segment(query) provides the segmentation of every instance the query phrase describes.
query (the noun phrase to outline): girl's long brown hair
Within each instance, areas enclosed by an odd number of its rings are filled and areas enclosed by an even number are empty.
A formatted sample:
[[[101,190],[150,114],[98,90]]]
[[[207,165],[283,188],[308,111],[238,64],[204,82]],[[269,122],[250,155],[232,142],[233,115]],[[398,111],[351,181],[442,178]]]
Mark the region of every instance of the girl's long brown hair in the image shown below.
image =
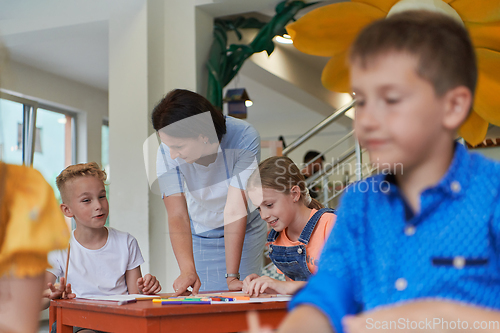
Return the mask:
[[[283,156],[275,156],[267,159],[260,163],[258,169],[253,172],[247,183],[247,190],[257,187],[268,188],[287,194],[288,194],[293,186],[299,186],[301,195],[300,199],[308,208],[320,210],[323,206],[320,202],[313,198],[308,205],[306,201],[306,182],[304,177],[295,163],[290,158]]]

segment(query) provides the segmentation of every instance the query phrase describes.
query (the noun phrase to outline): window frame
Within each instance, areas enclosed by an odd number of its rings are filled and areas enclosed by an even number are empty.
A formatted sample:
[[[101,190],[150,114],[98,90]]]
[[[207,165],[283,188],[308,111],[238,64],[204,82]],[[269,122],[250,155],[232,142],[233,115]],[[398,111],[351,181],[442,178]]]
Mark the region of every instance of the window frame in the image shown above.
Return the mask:
[[[23,165],[33,166],[35,149],[36,127],[36,120],[38,108],[72,117],[71,130],[71,142],[72,150],[71,163],[74,164],[76,160],[76,152],[78,145],[78,135],[77,131],[78,113],[58,106],[52,105],[49,103],[19,96],[11,92],[0,89],[0,98],[3,99],[19,103],[23,105],[23,127],[22,158]]]

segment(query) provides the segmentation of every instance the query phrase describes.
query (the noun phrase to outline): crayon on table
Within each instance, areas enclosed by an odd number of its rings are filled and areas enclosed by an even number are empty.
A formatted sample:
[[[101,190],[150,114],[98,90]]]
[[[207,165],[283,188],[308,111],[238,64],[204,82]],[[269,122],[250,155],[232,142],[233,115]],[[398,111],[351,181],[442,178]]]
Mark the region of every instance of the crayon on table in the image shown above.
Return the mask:
[[[153,299],[153,303],[159,303],[163,305],[170,304],[175,304],[179,305],[186,304],[211,304],[211,302],[208,298],[208,300],[192,300],[174,299],[170,298],[168,299]]]
[[[211,301],[161,301],[161,305],[178,305],[195,304],[211,304]]]

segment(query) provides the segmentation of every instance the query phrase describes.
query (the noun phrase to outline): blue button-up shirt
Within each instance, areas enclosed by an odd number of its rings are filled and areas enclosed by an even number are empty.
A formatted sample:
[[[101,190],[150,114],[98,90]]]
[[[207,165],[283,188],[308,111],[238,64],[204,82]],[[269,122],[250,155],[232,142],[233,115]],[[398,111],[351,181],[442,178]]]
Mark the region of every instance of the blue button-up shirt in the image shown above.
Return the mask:
[[[342,201],[336,223],[324,248],[318,272],[290,303],[291,310],[300,304],[310,304],[324,312],[337,332],[342,332],[341,319],[347,314],[356,314],[380,306],[413,299],[430,297],[459,301],[491,308],[500,309],[500,164],[489,160],[478,154],[469,154],[462,145],[457,144],[452,162],[446,174],[436,186],[424,190],[421,195],[421,210],[416,214],[408,214],[406,204],[399,188],[384,175],[378,175],[352,185],[347,189]]]

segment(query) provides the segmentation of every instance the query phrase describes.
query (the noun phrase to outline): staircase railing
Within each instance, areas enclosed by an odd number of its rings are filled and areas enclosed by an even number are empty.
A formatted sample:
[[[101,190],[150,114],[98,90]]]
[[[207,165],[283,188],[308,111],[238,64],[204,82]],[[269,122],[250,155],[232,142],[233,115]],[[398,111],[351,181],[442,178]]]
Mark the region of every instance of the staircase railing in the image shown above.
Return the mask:
[[[317,133],[324,129],[326,127],[340,118],[349,110],[354,106],[355,102],[354,100],[349,103],[345,105],[338,109],[338,110],[302,135],[289,145],[283,150],[283,155],[287,155],[312,137]]]
[[[329,187],[328,178],[332,170],[337,170],[344,163],[351,162],[354,158],[356,159],[355,172],[356,180],[361,180],[363,176],[362,163],[362,154],[363,152],[356,139],[353,147],[347,150],[339,156],[333,164],[327,164],[326,167],[315,173],[306,180],[306,184],[310,189],[321,183],[323,191],[321,200],[324,206],[328,207],[330,202],[343,192],[343,187],[340,191],[336,192],[334,187],[333,195],[329,197]],[[340,108],[332,114],[303,134],[283,150],[283,155],[287,155],[307,141],[329,125],[341,118],[347,111],[355,106],[355,99]],[[341,144],[354,136],[354,131],[350,131],[349,133],[331,145],[319,155],[305,165],[305,168]]]

